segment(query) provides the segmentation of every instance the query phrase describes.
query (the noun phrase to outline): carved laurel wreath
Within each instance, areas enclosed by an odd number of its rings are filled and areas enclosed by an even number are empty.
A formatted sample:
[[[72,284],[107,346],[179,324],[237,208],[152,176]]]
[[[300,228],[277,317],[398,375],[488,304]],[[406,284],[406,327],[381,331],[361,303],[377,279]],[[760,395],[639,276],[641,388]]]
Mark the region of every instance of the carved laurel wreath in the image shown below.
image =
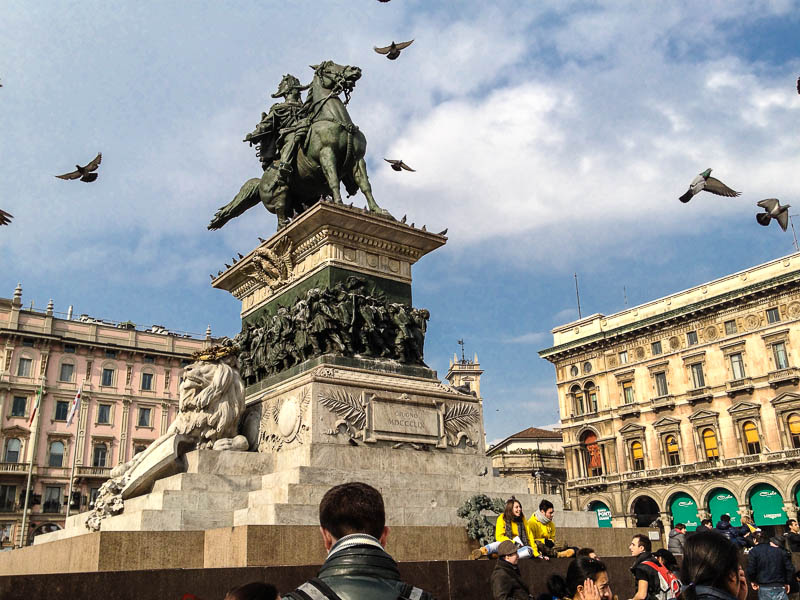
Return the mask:
[[[276,246],[274,251],[268,248],[260,248],[255,251],[248,275],[250,278],[267,285],[274,290],[290,282],[293,278],[293,272],[294,264],[292,256],[293,246],[291,239],[286,239]]]
[[[465,403],[450,405],[446,409],[444,417],[444,423],[445,429],[448,434],[455,435],[467,429],[471,425],[475,423],[479,420],[480,413],[476,408]]]

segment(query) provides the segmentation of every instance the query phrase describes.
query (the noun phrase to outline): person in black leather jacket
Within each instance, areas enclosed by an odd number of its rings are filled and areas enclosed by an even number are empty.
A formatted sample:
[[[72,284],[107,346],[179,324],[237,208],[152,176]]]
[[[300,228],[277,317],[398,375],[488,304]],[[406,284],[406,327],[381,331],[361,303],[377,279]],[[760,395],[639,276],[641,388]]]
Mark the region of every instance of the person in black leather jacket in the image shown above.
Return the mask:
[[[379,491],[365,483],[351,482],[332,487],[324,496],[319,507],[320,527],[323,543],[329,555],[315,578],[305,583],[291,593],[283,595],[283,599],[304,600],[323,597],[332,600],[397,600],[401,599],[434,600],[431,595],[402,581],[395,561],[384,549],[390,529],[385,526],[385,511],[383,499]]]
[[[686,540],[681,571],[681,579],[685,585],[682,589],[682,600],[747,600],[748,589],[744,571],[739,561],[739,551],[736,545],[719,532],[711,530],[693,534]]]

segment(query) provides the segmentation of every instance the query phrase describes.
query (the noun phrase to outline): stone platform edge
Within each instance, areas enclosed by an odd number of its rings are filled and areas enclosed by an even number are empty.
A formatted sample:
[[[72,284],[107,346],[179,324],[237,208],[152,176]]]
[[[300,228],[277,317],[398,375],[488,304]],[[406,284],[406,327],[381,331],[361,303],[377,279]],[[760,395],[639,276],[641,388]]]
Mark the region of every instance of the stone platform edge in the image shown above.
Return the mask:
[[[237,568],[259,566],[297,566],[323,563],[325,556],[318,525],[247,525],[199,531],[172,531],[164,532],[142,531],[96,532],[0,553],[0,576],[131,571],[163,569]],[[390,528],[387,549],[398,562],[460,560],[466,558],[477,543],[468,538],[464,526],[396,526]],[[562,527],[557,530],[557,543],[594,548],[600,556],[607,556],[626,548],[634,533],[647,533],[648,529],[583,527],[575,528]]]

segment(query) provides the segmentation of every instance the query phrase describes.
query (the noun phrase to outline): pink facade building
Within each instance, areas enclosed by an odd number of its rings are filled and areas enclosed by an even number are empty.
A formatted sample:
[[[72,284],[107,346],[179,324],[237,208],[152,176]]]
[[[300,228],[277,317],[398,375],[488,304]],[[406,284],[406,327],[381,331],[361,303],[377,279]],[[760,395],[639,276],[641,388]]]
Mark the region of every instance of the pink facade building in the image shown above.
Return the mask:
[[[76,318],[70,313],[56,317],[51,300],[45,311],[22,308],[22,288],[18,285],[11,300],[0,298],[0,494],[0,546],[5,548],[22,544],[22,512],[30,458],[33,451],[33,471],[28,519],[28,538],[63,526],[69,500],[71,514],[88,510],[95,494],[114,466],[126,462],[164,432],[177,411],[178,391],[182,370],[194,352],[211,344],[210,327],[204,337],[175,333],[156,325],[144,330],[129,322],[121,323],[94,319],[85,315]],[[82,382],[82,397],[71,426],[67,426],[67,414]],[[44,386],[41,402],[31,423],[31,416],[40,384]],[[75,470],[72,500],[67,498],[74,456]]]

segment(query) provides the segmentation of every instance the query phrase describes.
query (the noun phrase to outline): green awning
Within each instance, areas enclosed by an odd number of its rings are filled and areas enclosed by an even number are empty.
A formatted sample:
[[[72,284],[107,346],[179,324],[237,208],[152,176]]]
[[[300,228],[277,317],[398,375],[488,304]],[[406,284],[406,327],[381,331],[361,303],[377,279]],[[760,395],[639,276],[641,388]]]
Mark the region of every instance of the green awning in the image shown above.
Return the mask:
[[[724,488],[715,488],[712,492],[709,498],[709,510],[714,527],[724,513],[731,516],[731,523],[736,526],[741,526],[740,516],[738,512],[738,503],[734,495],[728,490]]]
[[[770,525],[784,525],[787,519],[783,506],[783,499],[780,493],[772,486],[763,482],[754,487],[750,494],[749,500],[751,508],[753,512],[753,518],[755,526]]]
[[[696,503],[688,494],[681,492],[674,496],[670,504],[670,509],[673,521],[673,526],[678,523],[683,523],[686,527],[687,531],[695,531],[699,524],[698,512]]]
[[[589,506],[589,510],[592,510],[596,512],[598,527],[604,528],[608,528],[612,527],[612,513],[606,504],[600,501],[595,501]]]

